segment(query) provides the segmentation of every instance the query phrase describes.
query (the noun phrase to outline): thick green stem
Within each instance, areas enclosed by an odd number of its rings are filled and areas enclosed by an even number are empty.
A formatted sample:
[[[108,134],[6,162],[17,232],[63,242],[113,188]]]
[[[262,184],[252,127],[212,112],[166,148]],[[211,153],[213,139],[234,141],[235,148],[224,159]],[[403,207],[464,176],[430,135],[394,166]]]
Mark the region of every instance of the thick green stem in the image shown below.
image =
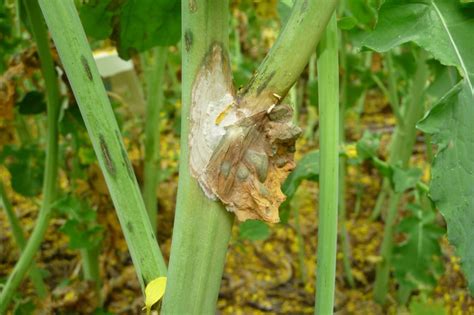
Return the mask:
[[[36,43],[41,65],[41,69],[45,82],[47,93],[47,121],[48,125],[46,155],[45,170],[45,176],[43,181],[42,194],[43,199],[35,227],[20,257],[11,274],[8,278],[0,297],[0,314],[4,313],[12,297],[14,292],[18,287],[31,266],[35,256],[44,238],[52,213],[51,205],[55,199],[57,187],[58,163],[58,117],[60,105],[60,96],[58,80],[50,50],[47,31],[42,18],[40,9],[36,0],[24,1],[28,18],[31,25],[32,33]]]
[[[424,92],[429,73],[424,51],[418,59],[417,68],[410,91],[409,102],[405,107],[403,113],[402,112],[404,124],[397,126],[390,148],[389,165],[398,165],[404,168],[408,167],[409,161],[416,139],[416,124],[421,118],[424,112]],[[374,297],[377,302],[382,304],[385,303],[387,293],[393,245],[393,229],[397,216],[398,205],[401,198],[402,194],[394,192],[390,186],[388,186],[390,190],[389,199],[389,206],[387,216],[385,223],[384,237],[382,241],[381,250],[382,261],[377,265],[376,272],[376,278],[374,286]]]
[[[156,189],[157,189],[160,167],[160,113],[163,103],[164,98],[163,91],[165,67],[166,63],[167,47],[157,47],[152,50],[150,56],[145,55],[144,57],[147,103],[145,130],[145,155],[144,176],[143,197],[153,230],[156,234],[157,228],[157,202]]]
[[[347,280],[351,287],[355,286],[351,268],[350,251],[350,246],[346,224],[347,219],[346,208],[346,203],[345,199],[346,195],[346,163],[347,161],[345,156],[340,156],[339,165],[339,199],[338,203],[339,209],[339,217],[340,235],[342,247],[344,272]],[[344,74],[342,78],[341,87],[341,97],[339,119],[339,143],[340,147],[343,147],[345,143],[345,109],[347,105],[347,97],[349,78],[346,55],[345,38],[345,34],[341,33],[340,38],[341,44],[339,48],[341,65]]]
[[[339,79],[337,25],[335,13],[330,20],[320,44],[318,58],[320,127],[320,195],[317,264],[316,303],[315,314],[324,315],[333,313],[334,303],[337,244],[338,190],[339,126]]]
[[[140,282],[143,288],[151,281],[160,276],[166,275],[166,266],[150,223],[136,178],[127,155],[119,129],[110,103],[95,63],[76,9],[72,0],[40,0],[40,5],[51,33],[78,104],[111,196]]]
[[[245,94],[259,95],[263,90],[267,90],[284,97],[288,91],[304,69],[315,49],[329,20],[337,5],[338,0],[314,0],[312,1],[296,1],[293,7],[292,12],[280,35],[268,54],[260,65],[251,81],[244,91]],[[295,53],[296,46],[298,51]]]
[[[25,250],[26,244],[26,239],[20,222],[15,214],[15,213],[5,190],[2,182],[0,180],[0,202],[5,210],[8,220],[10,224],[13,236],[21,251]],[[47,294],[47,288],[44,282],[40,270],[36,266],[32,266],[29,276],[37,293],[40,298],[45,298]]]
[[[164,298],[162,309],[162,314],[214,314],[221,281],[227,249],[233,223],[233,215],[225,210],[221,203],[211,200],[205,196],[197,182],[190,174],[189,163],[189,149],[188,136],[190,127],[189,120],[192,97],[192,89],[196,76],[204,62],[207,55],[215,44],[219,45],[228,61],[228,39],[229,13],[228,1],[214,0],[198,0],[194,1],[182,0],[182,24],[183,40],[186,44],[182,52],[182,105],[181,143],[178,191],[176,210],[170,260],[168,285]]]

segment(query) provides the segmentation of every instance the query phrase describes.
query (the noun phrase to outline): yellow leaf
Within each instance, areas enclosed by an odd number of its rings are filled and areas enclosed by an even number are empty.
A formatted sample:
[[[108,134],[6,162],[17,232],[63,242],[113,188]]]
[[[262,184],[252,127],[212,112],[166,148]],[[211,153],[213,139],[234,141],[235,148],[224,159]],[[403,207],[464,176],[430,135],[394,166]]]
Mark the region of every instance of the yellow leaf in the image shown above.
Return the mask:
[[[149,282],[145,289],[145,303],[146,313],[150,315],[151,309],[151,307],[160,300],[163,296],[165,292],[166,285],[167,279],[166,277],[159,277]]]

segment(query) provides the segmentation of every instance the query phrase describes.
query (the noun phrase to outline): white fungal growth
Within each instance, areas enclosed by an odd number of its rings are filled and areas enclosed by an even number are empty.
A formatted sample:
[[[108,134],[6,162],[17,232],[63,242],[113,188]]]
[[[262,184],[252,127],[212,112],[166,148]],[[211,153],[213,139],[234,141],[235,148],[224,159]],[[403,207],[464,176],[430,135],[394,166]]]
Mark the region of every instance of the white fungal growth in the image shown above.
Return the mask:
[[[223,58],[222,51],[219,46],[214,46],[211,54],[207,57],[196,78],[192,91],[192,100],[190,114],[190,132],[189,136],[190,162],[191,171],[193,176],[198,179],[204,191],[209,198],[215,199],[216,196],[206,184],[205,175],[206,168],[210,160],[214,150],[226,132],[224,127],[234,124],[238,119],[238,112],[234,105],[234,94],[228,69],[227,61]]]

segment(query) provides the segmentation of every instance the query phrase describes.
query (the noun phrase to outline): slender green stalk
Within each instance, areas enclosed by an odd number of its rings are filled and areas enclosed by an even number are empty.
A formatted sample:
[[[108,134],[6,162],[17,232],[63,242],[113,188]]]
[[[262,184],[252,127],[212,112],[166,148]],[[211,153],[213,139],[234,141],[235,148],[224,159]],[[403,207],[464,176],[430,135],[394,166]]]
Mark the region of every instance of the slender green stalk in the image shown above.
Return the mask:
[[[300,84],[297,80],[291,89],[289,93],[293,110],[293,123],[297,124],[298,123],[299,109],[299,103],[298,99],[299,97],[298,92]]]
[[[342,248],[344,272],[347,280],[351,287],[355,287],[355,284],[351,269],[350,250],[350,246],[346,224],[347,219],[346,208],[346,203],[345,199],[346,195],[346,165],[347,161],[345,156],[339,156],[339,199],[338,203],[339,209],[339,217],[340,235]],[[340,33],[340,38],[341,44],[339,48],[339,56],[342,69],[344,74],[342,78],[341,87],[341,97],[339,119],[339,143],[340,147],[343,147],[345,143],[345,109],[347,105],[347,93],[349,81],[349,76],[347,64],[345,42],[346,42],[344,33]]]
[[[127,155],[119,129],[110,103],[95,63],[76,9],[72,0],[40,0],[40,5],[54,41],[86,125],[90,138],[114,204],[142,288],[157,277],[166,275],[166,266],[150,223],[136,178]]]
[[[308,83],[314,81],[316,78],[316,67],[317,59],[316,52],[314,52],[311,56],[309,61],[308,68],[308,73],[309,71],[308,78]]]
[[[401,127],[404,123],[404,119],[402,111],[401,111],[399,99],[397,91],[397,84],[396,71],[393,65],[393,57],[391,52],[387,52],[384,56],[384,59],[388,74],[388,91],[386,88],[385,92],[390,101],[391,107],[394,114],[397,120],[397,126]],[[379,217],[386,200],[387,196],[390,191],[390,183],[388,179],[384,177],[382,185],[381,190],[376,200],[376,202],[370,218],[370,220],[375,220]]]
[[[385,303],[386,296],[388,292],[388,287],[389,273],[393,250],[393,238],[395,223],[397,215],[398,205],[403,194],[391,191],[390,194],[387,215],[384,228],[383,241],[381,246],[380,253],[382,260],[376,267],[376,279],[374,285],[374,297],[377,302],[382,304]]]
[[[339,139],[339,78],[338,55],[337,23],[335,14],[333,14],[326,29],[324,36],[320,43],[318,63],[319,82],[320,138],[320,194],[318,240],[317,263],[316,302],[315,314],[324,315],[333,313],[334,303],[337,242],[338,197]]]
[[[96,293],[97,299],[100,303],[102,302],[101,291],[100,289],[101,285],[100,270],[99,266],[100,250],[100,245],[94,246],[96,247],[85,249],[81,249],[81,254],[83,269],[83,273],[84,279],[94,282],[95,286]],[[70,173],[71,177],[71,185],[72,191],[76,191],[76,180],[81,178],[81,173],[79,157],[77,154],[72,160],[72,169]],[[79,135],[78,131],[74,129],[72,133],[72,140],[71,142],[74,152],[78,152],[81,144],[79,139]],[[83,206],[81,202],[81,207]]]
[[[56,196],[58,167],[58,118],[60,103],[60,96],[58,80],[50,50],[46,27],[45,27],[37,1],[33,0],[29,1],[25,0],[24,4],[26,9],[28,18],[31,25],[32,33],[36,43],[41,65],[41,69],[45,82],[47,93],[47,121],[48,125],[46,155],[45,170],[45,174],[42,191],[43,199],[35,227],[18,261],[8,279],[0,296],[0,314],[4,313],[15,291],[18,287],[31,266],[46,232],[52,213],[51,205]]]
[[[23,115],[19,114],[15,114],[15,129],[22,144],[27,144],[32,142],[32,137],[24,119]]]
[[[214,44],[219,44],[224,54],[228,56],[228,41],[229,11],[228,1],[214,0],[198,0],[191,2],[182,0],[182,25],[183,35],[188,40],[187,48],[182,50],[182,113],[180,163],[177,201],[169,269],[169,279],[163,302],[162,314],[214,314],[218,296],[228,243],[233,223],[233,215],[224,209],[220,203],[209,199],[203,193],[195,179],[191,177],[189,167],[189,149],[188,136],[190,127],[189,119],[192,96],[192,87],[196,76],[206,56]]]
[[[20,222],[15,214],[15,213],[6,193],[3,183],[0,180],[0,202],[5,210],[7,217],[11,227],[13,236],[16,242],[22,251],[26,248],[26,239],[22,228]],[[47,288],[43,280],[40,270],[36,266],[32,266],[30,271],[29,276],[37,293],[40,298],[45,298],[47,294]]]
[[[254,94],[258,95],[263,90],[267,90],[282,96],[285,96],[306,66],[318,43],[330,18],[336,7],[338,2],[337,0],[315,0],[311,1],[296,1],[293,7],[292,12],[280,35],[268,54],[258,68],[252,80],[244,90],[242,94]],[[298,47],[298,51],[295,55],[295,47]]]
[[[147,104],[145,128],[145,155],[144,176],[143,197],[153,230],[156,234],[157,228],[157,201],[156,190],[158,183],[160,164],[160,113],[164,99],[163,90],[166,59],[167,51],[167,47],[156,47],[151,52],[150,56],[144,56],[146,85]]]
[[[231,22],[232,28],[234,32],[234,46],[233,61],[238,68],[242,65],[243,61],[243,58],[241,48],[240,38],[239,21],[235,18],[231,18]]]
[[[97,290],[100,289],[100,276],[99,261],[99,257],[100,247],[93,247],[95,248],[81,250],[81,254],[83,265],[84,279],[95,283]],[[95,293],[100,293],[100,290],[99,290]],[[100,296],[99,299],[100,301]]]
[[[304,238],[301,230],[299,204],[297,204],[295,208],[294,206],[295,227],[297,235],[298,249],[298,257],[300,269],[300,274],[302,283],[306,283],[307,279],[307,270],[305,264],[305,251]]]
[[[421,118],[424,112],[424,92],[429,73],[424,52],[423,51],[417,61],[417,68],[410,92],[409,98],[409,102],[404,109],[403,116],[404,124],[397,126],[390,148],[389,165],[399,165],[404,168],[408,167],[410,157],[416,140],[416,124]],[[402,194],[394,192],[389,185],[390,190],[389,197],[389,205],[381,248],[380,252],[383,260],[376,266],[376,277],[374,287],[374,297],[377,302],[381,304],[385,303],[387,293],[393,246],[393,230],[396,220],[398,207]]]
[[[393,64],[393,58],[391,52],[387,52],[384,56],[385,56],[385,63],[387,68],[388,76],[388,94],[393,113],[397,119],[397,125],[401,125],[404,123],[400,107],[399,97],[397,91],[397,80],[396,71]]]
[[[371,213],[370,220],[373,221],[377,219],[380,215],[385,204],[387,197],[388,194],[391,188],[390,185],[390,181],[386,178],[384,178],[382,182],[381,189],[377,197],[374,208]]]

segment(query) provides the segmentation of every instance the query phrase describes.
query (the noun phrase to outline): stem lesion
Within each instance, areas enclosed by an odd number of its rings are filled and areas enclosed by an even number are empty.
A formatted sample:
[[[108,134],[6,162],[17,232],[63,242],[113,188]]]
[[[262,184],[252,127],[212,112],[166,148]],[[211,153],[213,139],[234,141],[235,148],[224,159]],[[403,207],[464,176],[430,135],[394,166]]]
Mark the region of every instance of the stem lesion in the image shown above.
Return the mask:
[[[239,92],[232,104],[232,110],[227,110],[229,101],[223,100],[229,94],[221,84],[211,80],[225,71],[215,71],[214,66],[217,62],[207,65],[203,71],[198,72],[193,89],[191,112],[191,139],[204,139],[203,142],[191,141],[191,170],[209,197],[218,197],[226,206],[228,210],[235,212],[239,220],[259,219],[271,222],[279,222],[278,207],[285,199],[280,189],[281,183],[294,167],[293,153],[296,139],[302,131],[292,123],[293,109],[280,103],[305,67],[338,1],[312,2],[302,1],[296,3],[289,20],[276,43],[246,87]],[[296,57],[293,52],[294,44],[309,39],[309,44],[302,47]],[[227,120],[225,124],[215,123],[223,114],[227,117],[219,120]],[[209,137],[206,142],[206,134],[221,134],[214,138]],[[249,155],[258,157],[249,162]],[[209,89],[202,89],[203,85],[209,85]],[[224,74],[224,81],[231,76]]]

